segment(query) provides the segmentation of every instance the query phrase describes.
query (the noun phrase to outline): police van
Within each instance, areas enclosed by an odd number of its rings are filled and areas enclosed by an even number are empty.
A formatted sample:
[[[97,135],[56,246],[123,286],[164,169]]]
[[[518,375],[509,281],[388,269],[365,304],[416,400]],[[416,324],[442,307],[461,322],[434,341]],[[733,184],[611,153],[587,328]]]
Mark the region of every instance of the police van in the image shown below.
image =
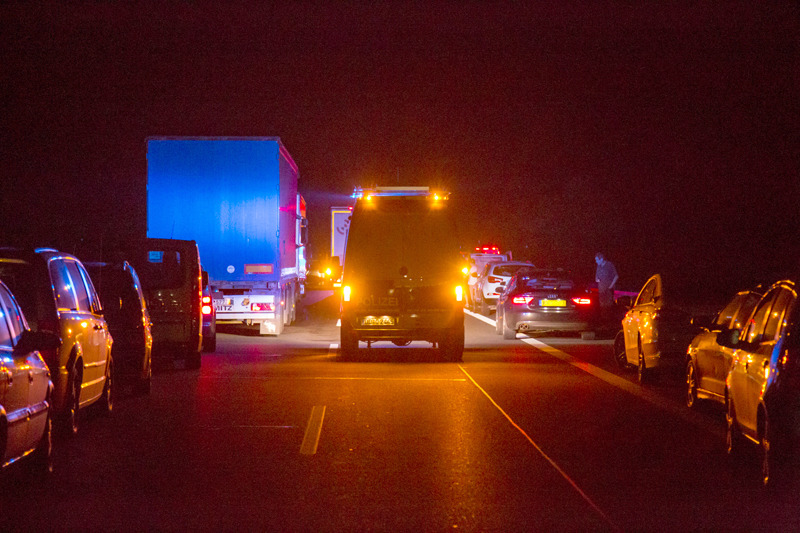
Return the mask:
[[[464,344],[464,287],[456,223],[448,207],[449,199],[447,194],[425,188],[380,188],[358,191],[348,234],[342,288],[340,354],[345,360],[359,355],[359,342],[365,342],[369,348],[373,342],[388,341],[404,347],[414,341],[428,341],[437,350],[440,360],[461,361]]]

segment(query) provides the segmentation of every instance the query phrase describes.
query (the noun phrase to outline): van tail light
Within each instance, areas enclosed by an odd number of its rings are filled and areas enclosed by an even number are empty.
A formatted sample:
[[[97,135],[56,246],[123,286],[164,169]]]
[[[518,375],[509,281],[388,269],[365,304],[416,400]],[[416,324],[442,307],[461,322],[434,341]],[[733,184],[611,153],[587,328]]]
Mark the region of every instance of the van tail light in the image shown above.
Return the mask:
[[[202,299],[202,311],[203,315],[207,316],[212,314],[212,300],[210,296],[203,296]]]
[[[522,305],[527,305],[533,300],[533,296],[516,296],[512,298],[512,302],[515,304]]]
[[[503,280],[503,278],[494,276],[488,276],[488,277],[487,281],[490,283],[501,283]]]
[[[257,303],[251,303],[250,305],[251,311],[256,311],[256,312],[260,311],[271,312],[275,310],[275,306],[271,303],[259,302]]]
[[[592,300],[588,297],[583,296],[581,297],[573,297],[572,300],[573,303],[579,306],[585,306],[590,305],[592,304]]]

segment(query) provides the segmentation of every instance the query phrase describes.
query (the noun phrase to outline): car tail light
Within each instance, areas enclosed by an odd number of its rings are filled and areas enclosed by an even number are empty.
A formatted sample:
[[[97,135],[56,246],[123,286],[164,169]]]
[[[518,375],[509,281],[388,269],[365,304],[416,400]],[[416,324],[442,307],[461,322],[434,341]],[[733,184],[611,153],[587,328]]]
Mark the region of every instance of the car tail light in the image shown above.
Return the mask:
[[[533,299],[533,297],[531,296],[516,296],[511,299],[514,304],[525,305],[529,304]]]
[[[251,303],[250,307],[252,311],[265,311],[270,312],[275,310],[274,304],[270,303],[258,302],[260,303]]]
[[[489,276],[487,281],[490,283],[499,283],[503,281],[503,279],[499,277],[491,276]]]
[[[583,296],[581,297],[573,297],[571,301],[577,305],[582,306],[590,305],[592,302],[591,298]]]

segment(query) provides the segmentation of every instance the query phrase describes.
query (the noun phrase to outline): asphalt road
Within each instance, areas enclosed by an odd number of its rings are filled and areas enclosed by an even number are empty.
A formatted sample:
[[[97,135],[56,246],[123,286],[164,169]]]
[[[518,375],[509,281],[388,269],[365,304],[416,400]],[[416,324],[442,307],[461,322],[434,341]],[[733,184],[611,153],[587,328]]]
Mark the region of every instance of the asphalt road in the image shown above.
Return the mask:
[[[86,415],[76,438],[56,440],[55,473],[44,481],[32,479],[21,465],[8,470],[0,481],[0,530],[47,530],[474,531],[573,531],[800,530],[798,486],[793,482],[769,491],[760,488],[755,456],[736,464],[724,453],[724,414],[715,404],[691,412],[683,405],[681,377],[667,374],[644,389],[635,382],[635,374],[613,366],[610,340],[586,341],[573,337],[503,340],[485,318],[467,315],[465,360],[460,364],[436,362],[424,343],[403,348],[374,346],[365,361],[341,362],[336,358],[337,332],[334,303],[321,291],[309,293],[301,319],[279,337],[260,337],[243,328],[220,328],[217,353],[204,355],[201,370],[161,369],[154,377],[152,393],[146,397],[121,397],[110,417]]]

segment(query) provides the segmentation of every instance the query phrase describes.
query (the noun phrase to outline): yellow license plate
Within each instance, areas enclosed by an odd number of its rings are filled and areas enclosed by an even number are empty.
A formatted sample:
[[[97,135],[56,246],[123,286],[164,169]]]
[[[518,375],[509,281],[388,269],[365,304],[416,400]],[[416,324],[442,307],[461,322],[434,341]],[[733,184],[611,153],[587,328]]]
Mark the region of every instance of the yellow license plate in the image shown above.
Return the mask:
[[[395,326],[395,318],[391,316],[369,316],[361,318],[361,326]]]
[[[540,306],[545,307],[566,307],[566,300],[561,299],[555,300],[545,299],[540,301]]]

